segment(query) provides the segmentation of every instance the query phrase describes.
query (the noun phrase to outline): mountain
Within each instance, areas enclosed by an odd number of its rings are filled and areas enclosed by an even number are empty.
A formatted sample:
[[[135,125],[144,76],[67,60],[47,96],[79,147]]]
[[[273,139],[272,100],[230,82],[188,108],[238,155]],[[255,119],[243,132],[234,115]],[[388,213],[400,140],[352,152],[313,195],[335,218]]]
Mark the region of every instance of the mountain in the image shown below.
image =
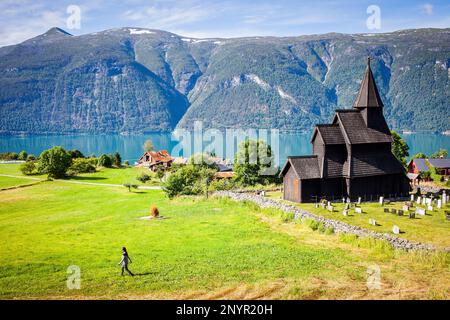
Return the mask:
[[[389,125],[396,130],[406,130],[442,132],[450,129],[450,29],[418,29],[379,34],[331,34],[291,37],[254,37],[227,39],[198,39],[182,37],[165,31],[136,28],[122,28],[78,36],[73,36],[61,29],[53,28],[46,33],[17,45],[0,48],[0,133],[139,133],[171,130],[177,127],[192,127],[193,120],[203,120],[203,127],[268,128],[308,131],[317,123],[328,122],[336,108],[350,108],[356,96],[368,56],[373,58],[371,65],[384,105],[384,113]]]

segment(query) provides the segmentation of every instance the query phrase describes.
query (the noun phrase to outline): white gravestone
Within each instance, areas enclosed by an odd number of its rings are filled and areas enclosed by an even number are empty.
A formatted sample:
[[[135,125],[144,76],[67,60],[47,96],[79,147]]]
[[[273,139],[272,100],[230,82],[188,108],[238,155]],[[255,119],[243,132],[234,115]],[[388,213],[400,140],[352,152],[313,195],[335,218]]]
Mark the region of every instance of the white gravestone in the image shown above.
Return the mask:
[[[422,205],[426,205],[426,199],[425,196],[422,200]]]
[[[432,199],[431,198],[427,198],[426,202],[427,200],[427,205],[430,206],[432,205]]]
[[[437,202],[437,208],[440,209],[442,208],[442,201],[440,198]]]
[[[360,204],[361,204],[361,197],[358,197],[358,199],[357,203]]]
[[[374,226],[378,225],[377,224],[375,219],[369,219],[369,224],[370,224]]]
[[[409,211],[409,207],[406,205],[405,204],[402,208],[403,211]]]
[[[332,207],[331,205],[327,207],[328,211],[333,212],[333,205]]]
[[[433,207],[430,205],[428,205],[427,210],[429,211],[433,211]]]
[[[416,213],[423,216],[426,214],[426,210],[423,208],[417,207],[416,209]]]
[[[343,214],[344,216],[348,216],[348,210],[343,210]]]
[[[358,207],[356,207],[355,210],[356,213],[362,213],[362,208]]]
[[[382,205],[383,205],[384,199],[384,197],[380,197],[379,200],[379,204]]]
[[[342,198],[342,203],[345,203],[345,198]]]
[[[394,234],[400,234],[400,228],[398,226],[394,225],[392,230]]]
[[[418,205],[419,204],[421,203],[421,197],[419,196],[416,201]]]
[[[410,201],[413,202],[414,200],[414,196],[412,193],[411,196]]]

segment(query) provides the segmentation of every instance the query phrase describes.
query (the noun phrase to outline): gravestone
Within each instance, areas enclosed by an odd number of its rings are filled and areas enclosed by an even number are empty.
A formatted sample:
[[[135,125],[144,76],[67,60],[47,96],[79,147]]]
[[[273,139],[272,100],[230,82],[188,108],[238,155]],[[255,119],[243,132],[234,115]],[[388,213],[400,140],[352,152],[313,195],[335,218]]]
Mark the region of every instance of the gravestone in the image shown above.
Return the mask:
[[[321,206],[324,210],[325,206],[325,203],[322,202],[321,205]]]
[[[362,213],[362,208],[358,207],[356,207],[355,210],[356,213]]]
[[[430,205],[428,205],[427,210],[432,212],[433,211],[433,207]]]
[[[450,220],[450,212],[446,210],[445,212],[446,220]]]
[[[432,204],[432,199],[430,198],[426,198],[426,204],[429,206],[433,205]]]
[[[411,219],[415,219],[415,212],[410,212],[409,215],[410,220]]]
[[[348,216],[348,210],[343,210],[343,214],[344,216]]]
[[[391,212],[393,214],[397,214],[397,210],[396,209],[392,209]]]
[[[425,216],[426,212],[427,211],[423,208],[417,207],[415,212],[420,215]]]
[[[378,225],[377,224],[375,219],[369,219],[369,224],[370,224],[374,226]]]
[[[402,210],[406,212],[409,211],[409,206],[405,205],[402,207]]]
[[[379,204],[382,205],[383,205],[384,201],[384,197],[380,197],[379,200]]]
[[[358,199],[357,204],[361,204],[361,197],[358,197]]]
[[[388,208],[384,208],[384,213],[389,213],[389,209]]]
[[[333,207],[334,206],[330,205],[327,207],[328,211],[333,212]]]
[[[348,208],[349,210],[350,204],[349,203],[346,203],[344,208],[347,210]]]
[[[425,205],[426,203],[426,198],[424,198],[426,197],[422,198],[422,205]]]
[[[392,231],[394,234],[400,234],[400,228],[398,226],[394,225]]]
[[[442,208],[442,201],[443,200],[439,199],[437,201],[437,208],[440,209]]]
[[[411,194],[410,201],[413,202],[414,200],[414,196],[415,195]]]
[[[420,204],[421,202],[421,197],[419,196],[416,201],[417,204]]]
[[[398,216],[403,216],[404,212],[403,210],[398,210]]]
[[[384,200],[385,205],[386,204],[390,204],[391,200]]]
[[[315,208],[319,208],[319,204],[317,203],[315,203]]]
[[[349,197],[347,197],[346,202],[346,203],[350,203],[351,202]]]
[[[345,198],[343,197],[342,199],[342,203],[345,203]]]
[[[405,204],[407,205],[405,206],[412,207],[413,206],[413,202],[409,201],[408,200]]]
[[[445,206],[447,202],[447,196],[445,191],[443,191],[442,198],[442,202],[443,206]]]
[[[264,190],[262,191],[261,192],[261,196],[264,197],[265,197],[266,194]]]

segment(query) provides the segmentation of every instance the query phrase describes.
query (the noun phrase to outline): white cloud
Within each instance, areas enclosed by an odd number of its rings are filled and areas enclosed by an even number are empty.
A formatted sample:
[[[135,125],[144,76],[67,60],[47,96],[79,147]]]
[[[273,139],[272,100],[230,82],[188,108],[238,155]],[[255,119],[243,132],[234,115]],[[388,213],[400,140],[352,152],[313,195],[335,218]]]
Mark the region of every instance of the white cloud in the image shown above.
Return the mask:
[[[432,15],[433,13],[433,5],[428,3],[426,4],[424,4],[420,7],[422,12],[428,15]]]

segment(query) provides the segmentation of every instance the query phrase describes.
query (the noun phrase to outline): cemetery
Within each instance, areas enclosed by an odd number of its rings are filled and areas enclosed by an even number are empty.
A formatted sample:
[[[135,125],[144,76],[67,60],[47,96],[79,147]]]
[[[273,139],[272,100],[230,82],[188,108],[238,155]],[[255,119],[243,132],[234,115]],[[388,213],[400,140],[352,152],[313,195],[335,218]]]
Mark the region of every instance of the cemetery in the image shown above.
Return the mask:
[[[413,195],[405,201],[400,201],[396,199],[380,198],[376,201],[372,202],[361,202],[361,199],[356,199],[352,202],[346,201],[349,199],[339,199],[333,202],[325,200],[319,205],[308,203],[300,203],[294,204],[298,207],[314,214],[327,218],[345,222],[352,225],[383,233],[394,235],[410,240],[419,242],[432,244],[439,248],[450,248],[450,206],[447,193],[444,197],[437,198],[437,195],[424,194],[418,197]],[[280,199],[280,192],[271,192],[266,196],[270,197]],[[333,211],[328,210],[329,207],[333,207]]]

